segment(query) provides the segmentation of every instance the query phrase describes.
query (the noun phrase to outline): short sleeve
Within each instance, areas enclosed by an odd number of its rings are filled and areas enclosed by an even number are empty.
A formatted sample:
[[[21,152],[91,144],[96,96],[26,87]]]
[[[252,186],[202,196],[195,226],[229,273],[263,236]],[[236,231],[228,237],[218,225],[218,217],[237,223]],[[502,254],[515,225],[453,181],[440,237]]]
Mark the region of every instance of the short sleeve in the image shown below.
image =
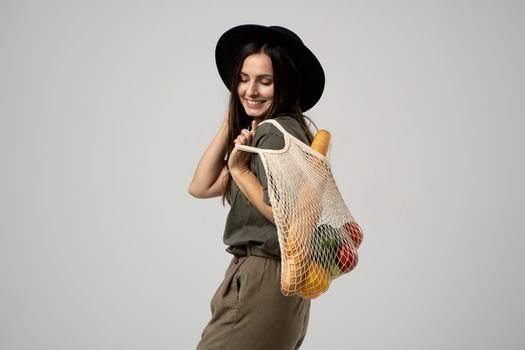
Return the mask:
[[[257,128],[256,134],[252,142],[252,146],[263,149],[282,149],[285,145],[284,136],[273,124],[264,124]],[[254,154],[254,169],[259,180],[263,188],[263,200],[267,205],[271,205],[268,193],[268,186],[267,175],[265,171],[264,166],[260,157],[259,154]]]

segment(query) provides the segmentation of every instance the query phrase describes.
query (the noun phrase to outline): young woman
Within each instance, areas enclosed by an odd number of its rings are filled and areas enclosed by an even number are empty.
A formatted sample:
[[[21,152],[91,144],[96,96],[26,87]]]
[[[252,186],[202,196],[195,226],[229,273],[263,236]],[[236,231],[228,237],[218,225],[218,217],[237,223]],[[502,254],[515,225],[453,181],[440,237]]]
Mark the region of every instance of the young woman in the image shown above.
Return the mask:
[[[296,296],[284,296],[280,289],[280,251],[276,228],[268,193],[268,184],[263,165],[258,155],[236,149],[234,144],[249,145],[260,148],[281,149],[285,146],[283,135],[272,123],[257,125],[265,119],[274,118],[291,134],[309,145],[314,138],[303,112],[311,108],[322,96],[325,78],[321,64],[296,34],[283,27],[248,24],[235,27],[225,32],[218,41],[215,54],[219,74],[231,93],[228,110],[217,133],[200,159],[189,189],[190,194],[198,198],[222,197],[223,206],[226,199],[231,206],[225,226],[224,241],[233,257],[222,282],[211,300],[212,317],[203,331],[197,350],[220,349],[259,349],[286,350],[299,348],[305,336],[309,319],[310,301]]]

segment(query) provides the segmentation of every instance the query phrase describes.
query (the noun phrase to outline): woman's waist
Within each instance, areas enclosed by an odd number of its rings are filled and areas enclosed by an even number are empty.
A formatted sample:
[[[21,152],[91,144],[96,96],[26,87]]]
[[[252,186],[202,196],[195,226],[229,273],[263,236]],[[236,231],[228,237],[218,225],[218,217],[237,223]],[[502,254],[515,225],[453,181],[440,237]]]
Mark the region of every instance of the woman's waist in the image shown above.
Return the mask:
[[[273,259],[276,260],[280,260],[280,257],[270,253],[263,251],[258,245],[254,244],[244,244],[246,245],[241,245],[229,246],[226,250],[227,252],[236,256],[255,256]]]

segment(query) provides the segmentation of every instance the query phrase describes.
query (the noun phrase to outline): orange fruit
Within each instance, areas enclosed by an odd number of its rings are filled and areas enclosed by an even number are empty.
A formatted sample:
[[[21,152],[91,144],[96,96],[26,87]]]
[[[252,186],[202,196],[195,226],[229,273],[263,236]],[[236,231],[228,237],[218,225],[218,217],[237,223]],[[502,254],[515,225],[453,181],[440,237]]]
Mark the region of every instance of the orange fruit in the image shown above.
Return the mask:
[[[328,289],[330,282],[330,273],[326,270],[318,263],[314,261],[310,261],[306,272],[306,276],[304,281],[301,285],[298,294],[304,298],[309,299],[313,299],[317,297]]]

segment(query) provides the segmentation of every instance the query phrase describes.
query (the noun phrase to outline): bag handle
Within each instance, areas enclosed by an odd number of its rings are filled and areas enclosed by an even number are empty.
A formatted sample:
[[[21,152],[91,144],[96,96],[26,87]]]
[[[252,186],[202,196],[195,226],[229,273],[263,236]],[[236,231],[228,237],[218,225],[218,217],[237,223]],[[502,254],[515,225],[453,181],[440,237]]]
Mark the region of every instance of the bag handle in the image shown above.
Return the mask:
[[[284,148],[279,150],[269,149],[263,149],[251,146],[235,144],[235,148],[248,152],[261,154],[262,153],[282,153],[287,151],[289,147],[289,140],[292,135],[289,134],[280,123],[273,119],[266,119],[258,124],[258,126],[265,123],[271,123],[279,130],[283,133],[285,144]]]

